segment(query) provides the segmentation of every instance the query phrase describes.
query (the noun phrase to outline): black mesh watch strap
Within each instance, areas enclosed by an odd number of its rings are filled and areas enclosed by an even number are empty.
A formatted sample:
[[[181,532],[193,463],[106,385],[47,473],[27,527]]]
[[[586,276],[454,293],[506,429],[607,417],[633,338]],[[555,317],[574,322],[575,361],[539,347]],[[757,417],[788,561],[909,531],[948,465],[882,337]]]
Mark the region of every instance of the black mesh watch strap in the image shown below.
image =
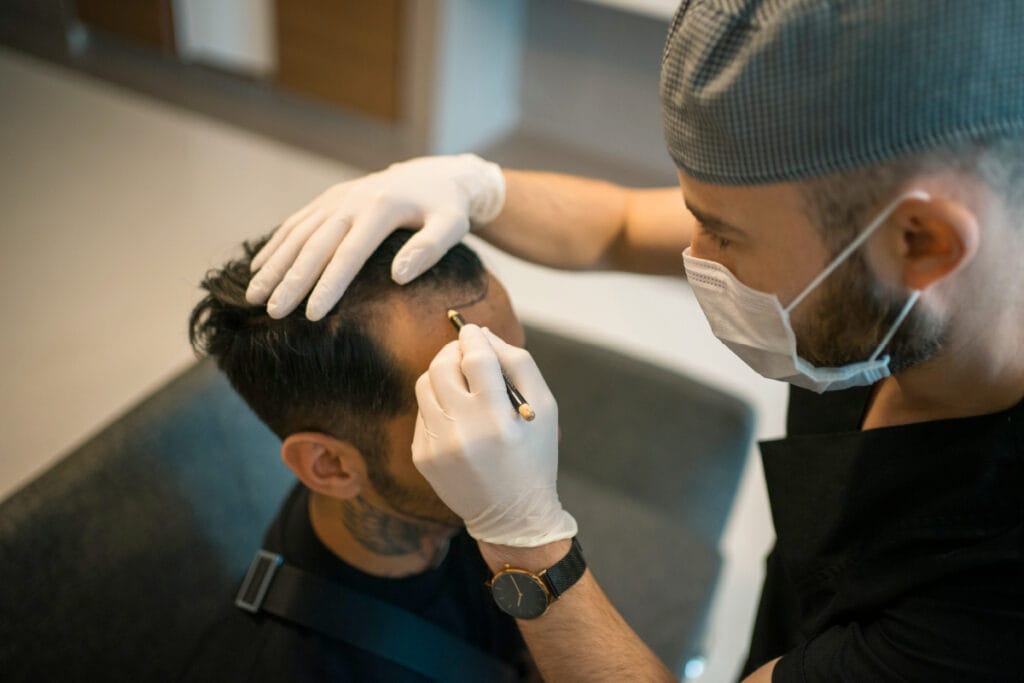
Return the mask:
[[[583,576],[587,565],[582,553],[582,549],[577,539],[573,538],[571,548],[564,558],[543,573],[543,578],[550,592],[553,599],[557,599]]]

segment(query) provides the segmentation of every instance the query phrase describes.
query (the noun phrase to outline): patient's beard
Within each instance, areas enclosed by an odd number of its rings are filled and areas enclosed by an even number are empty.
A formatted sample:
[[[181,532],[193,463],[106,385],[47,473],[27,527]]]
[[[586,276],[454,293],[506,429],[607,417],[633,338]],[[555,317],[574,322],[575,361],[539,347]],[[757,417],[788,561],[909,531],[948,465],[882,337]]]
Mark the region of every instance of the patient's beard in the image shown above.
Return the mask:
[[[441,502],[430,486],[424,482],[422,488],[402,483],[392,473],[388,466],[388,456],[372,458],[373,465],[367,468],[370,481],[380,495],[395,512],[421,522],[433,531],[440,525],[452,527],[461,527],[465,525],[461,518]]]
[[[425,485],[422,490],[401,484],[387,468],[386,464],[382,463],[378,466],[369,468],[368,476],[375,489],[393,510],[401,515],[422,523],[424,527],[436,532],[438,526],[453,528],[460,528],[464,526],[463,520],[459,517],[439,499],[434,491]]]
[[[342,521],[352,538],[371,553],[384,557],[394,557],[417,554],[421,555],[427,567],[439,565],[446,556],[450,538],[457,529],[463,526],[463,521],[441,502],[428,486],[423,492],[403,485],[387,470],[385,459],[374,459],[373,465],[367,469],[370,482],[384,503],[374,502],[361,495],[354,499],[343,501],[341,507]]]

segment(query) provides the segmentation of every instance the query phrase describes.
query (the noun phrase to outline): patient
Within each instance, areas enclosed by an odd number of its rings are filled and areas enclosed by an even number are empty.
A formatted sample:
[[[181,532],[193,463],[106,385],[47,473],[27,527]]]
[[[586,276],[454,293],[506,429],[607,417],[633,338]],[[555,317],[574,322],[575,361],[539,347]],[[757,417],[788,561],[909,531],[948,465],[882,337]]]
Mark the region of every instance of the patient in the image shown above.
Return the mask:
[[[282,439],[281,457],[298,479],[265,536],[263,548],[282,555],[286,563],[413,612],[509,664],[522,676],[527,672],[525,649],[514,623],[496,608],[485,584],[490,575],[457,516],[440,501],[410,461],[416,414],[414,384],[439,349],[457,335],[445,316],[447,308],[458,308],[468,321],[487,327],[513,344],[522,345],[524,334],[504,289],[466,245],[455,246],[431,271],[402,288],[390,279],[391,260],[412,233],[403,229],[390,236],[367,262],[335,309],[320,322],[306,321],[302,306],[283,320],[270,319],[265,308],[245,302],[250,260],[261,245],[246,245],[246,257],[209,273],[201,285],[208,293],[191,314],[190,338],[194,347],[211,355],[255,413]],[[189,680],[346,681],[415,681],[427,679],[395,662],[267,614],[252,614],[232,606],[225,617],[207,634],[186,676]],[[365,615],[350,614],[357,623]]]

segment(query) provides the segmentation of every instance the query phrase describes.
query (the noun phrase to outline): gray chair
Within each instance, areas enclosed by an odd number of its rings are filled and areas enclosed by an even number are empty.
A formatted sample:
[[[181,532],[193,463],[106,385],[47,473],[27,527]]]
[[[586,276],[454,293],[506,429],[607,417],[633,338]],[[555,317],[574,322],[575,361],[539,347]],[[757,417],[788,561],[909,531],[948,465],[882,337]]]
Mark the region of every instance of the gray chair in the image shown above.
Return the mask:
[[[197,636],[231,597],[279,503],[294,480],[279,461],[279,441],[248,410],[209,360],[202,360],[0,504],[0,671],[4,680],[94,680],[157,681],[173,679],[195,647]],[[716,545],[733,498],[751,436],[752,418],[746,405],[681,376],[613,352],[537,330],[529,330],[529,345],[559,400],[562,436],[560,493],[580,522],[580,537],[593,570],[629,621],[676,671],[695,648],[719,567]]]
[[[205,360],[178,377],[0,505],[0,670],[5,681],[161,681],[173,679],[195,644],[195,637],[228,599],[292,479],[279,460],[279,441],[242,403],[211,362]]]
[[[599,347],[535,329],[528,331],[527,343],[559,403],[561,432],[559,490],[564,506],[576,517],[580,527],[579,537],[592,571],[622,615],[652,649],[681,678],[688,659],[705,656],[703,639],[710,602],[722,561],[717,548],[753,437],[753,411],[738,399],[669,370]]]

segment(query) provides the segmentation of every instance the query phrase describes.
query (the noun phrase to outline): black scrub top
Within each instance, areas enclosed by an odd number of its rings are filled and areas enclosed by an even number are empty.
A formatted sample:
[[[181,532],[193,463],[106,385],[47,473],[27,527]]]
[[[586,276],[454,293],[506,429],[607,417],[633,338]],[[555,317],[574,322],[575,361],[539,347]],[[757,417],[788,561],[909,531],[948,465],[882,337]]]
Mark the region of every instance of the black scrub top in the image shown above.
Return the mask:
[[[772,681],[1024,681],[1024,402],[997,414],[859,431],[871,388],[816,394],[792,388],[786,439],[760,443],[777,540],[769,559],[745,676],[780,655]]]

